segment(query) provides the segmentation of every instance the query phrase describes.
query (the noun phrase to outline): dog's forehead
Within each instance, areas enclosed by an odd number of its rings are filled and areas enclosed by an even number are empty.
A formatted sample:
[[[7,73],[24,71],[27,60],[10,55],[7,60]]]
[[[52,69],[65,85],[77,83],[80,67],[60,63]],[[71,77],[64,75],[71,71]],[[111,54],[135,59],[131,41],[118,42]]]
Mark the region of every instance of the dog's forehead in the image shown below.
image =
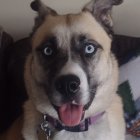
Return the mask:
[[[73,38],[73,36],[87,35],[89,38],[94,40],[98,43],[103,47],[105,47],[110,48],[111,40],[110,38],[103,28],[95,19],[89,12],[83,12],[79,14],[71,14],[60,16],[47,16],[44,22],[37,30],[33,37],[32,46],[35,47],[39,46],[48,36],[55,36],[57,39],[60,47],[61,46],[66,46],[64,45],[70,43],[71,38]]]

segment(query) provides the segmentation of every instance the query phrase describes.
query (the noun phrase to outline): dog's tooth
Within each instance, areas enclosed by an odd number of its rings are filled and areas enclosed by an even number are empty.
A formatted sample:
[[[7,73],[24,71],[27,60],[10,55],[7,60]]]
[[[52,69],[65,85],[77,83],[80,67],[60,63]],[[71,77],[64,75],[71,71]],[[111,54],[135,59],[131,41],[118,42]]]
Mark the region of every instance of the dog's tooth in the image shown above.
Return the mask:
[[[77,105],[78,105],[74,99],[72,102],[72,104]]]

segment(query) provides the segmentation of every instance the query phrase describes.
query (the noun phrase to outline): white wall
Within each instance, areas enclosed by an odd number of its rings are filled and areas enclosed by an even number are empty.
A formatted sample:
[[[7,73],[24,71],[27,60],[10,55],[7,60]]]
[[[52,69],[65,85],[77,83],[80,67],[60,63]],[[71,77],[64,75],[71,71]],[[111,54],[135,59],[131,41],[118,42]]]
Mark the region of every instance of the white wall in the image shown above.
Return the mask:
[[[116,32],[122,34],[135,36],[140,37],[140,0],[124,0],[124,3],[123,4],[119,6],[114,8],[113,17],[114,17],[114,21],[115,25],[114,23],[115,30]]]
[[[35,12],[31,10],[29,5],[30,5],[31,0],[0,0],[0,25],[2,25],[6,31],[10,33],[15,39],[19,39],[24,37],[28,35],[31,31],[33,24],[33,20],[35,16]],[[117,33],[135,36],[139,36],[140,38],[140,0],[124,0],[124,3],[120,6],[114,8],[113,15],[115,23],[115,32]],[[71,13],[79,11],[82,6],[90,0],[43,0],[48,5],[52,7],[62,14],[62,13],[66,13],[71,12]]]

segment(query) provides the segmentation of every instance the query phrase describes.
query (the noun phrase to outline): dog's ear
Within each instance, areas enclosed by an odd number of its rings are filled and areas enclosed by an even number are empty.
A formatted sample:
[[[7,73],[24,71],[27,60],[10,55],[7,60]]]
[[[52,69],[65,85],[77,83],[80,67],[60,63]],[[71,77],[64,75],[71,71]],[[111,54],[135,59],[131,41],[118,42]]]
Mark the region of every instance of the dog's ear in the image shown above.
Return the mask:
[[[92,14],[101,25],[102,23],[102,25],[109,34],[112,33],[112,28],[113,24],[111,16],[111,12],[112,8],[114,5],[118,5],[122,3],[124,1],[122,0],[91,0],[83,9],[83,11],[89,11],[91,14],[92,12]]]
[[[45,19],[46,16],[49,15],[53,15],[53,16],[57,15],[57,12],[49,7],[48,7],[40,0],[35,0],[30,4],[32,5],[30,5],[32,9],[38,13],[38,15],[35,20],[35,25],[33,31],[34,31],[42,24]]]
[[[49,14],[56,15],[57,15],[57,12],[49,7],[48,7],[44,4],[43,4],[41,0],[34,0],[31,4],[31,8],[35,11],[37,11],[40,17],[43,17]]]

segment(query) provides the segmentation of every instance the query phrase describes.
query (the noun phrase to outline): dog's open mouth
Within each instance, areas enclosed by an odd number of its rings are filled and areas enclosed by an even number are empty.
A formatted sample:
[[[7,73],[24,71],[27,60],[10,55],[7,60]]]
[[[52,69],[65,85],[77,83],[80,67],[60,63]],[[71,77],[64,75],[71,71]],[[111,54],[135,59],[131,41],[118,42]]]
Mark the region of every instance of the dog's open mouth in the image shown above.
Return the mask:
[[[62,122],[63,123],[67,126],[75,126],[79,124],[83,116],[84,112],[84,106],[82,105],[76,105],[71,103],[67,103],[65,104],[61,105],[63,106],[58,107],[58,111],[60,119]]]

